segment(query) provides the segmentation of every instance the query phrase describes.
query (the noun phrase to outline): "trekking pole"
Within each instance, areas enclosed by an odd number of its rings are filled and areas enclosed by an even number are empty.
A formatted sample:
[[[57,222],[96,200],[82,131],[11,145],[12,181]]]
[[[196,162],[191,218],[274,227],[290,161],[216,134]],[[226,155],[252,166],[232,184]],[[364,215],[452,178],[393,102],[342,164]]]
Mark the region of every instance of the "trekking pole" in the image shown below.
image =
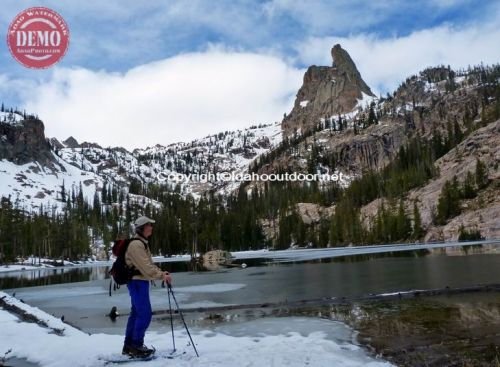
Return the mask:
[[[173,353],[176,351],[174,334],[173,323],[173,317],[171,303],[170,295],[170,291],[168,290],[167,289],[169,307],[170,315],[171,330],[172,336],[173,350],[172,354]]]
[[[197,357],[199,357],[195,344],[192,338],[188,328],[185,321],[183,314],[179,306],[174,293],[172,287],[170,283],[167,283],[168,291],[170,292],[178,310],[180,316],[188,335],[195,352]]]

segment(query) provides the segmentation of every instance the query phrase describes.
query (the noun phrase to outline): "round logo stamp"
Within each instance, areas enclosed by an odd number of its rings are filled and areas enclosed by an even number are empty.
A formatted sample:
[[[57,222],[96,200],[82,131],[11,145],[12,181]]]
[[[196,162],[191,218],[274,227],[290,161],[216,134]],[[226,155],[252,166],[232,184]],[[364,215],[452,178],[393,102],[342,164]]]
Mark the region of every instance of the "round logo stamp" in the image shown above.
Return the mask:
[[[19,62],[26,67],[31,68],[42,69],[49,68],[60,60],[65,54],[69,45],[69,30],[67,25],[63,18],[56,12],[50,9],[43,7],[33,7],[23,11],[16,16],[8,28],[7,39],[7,43],[12,56]]]

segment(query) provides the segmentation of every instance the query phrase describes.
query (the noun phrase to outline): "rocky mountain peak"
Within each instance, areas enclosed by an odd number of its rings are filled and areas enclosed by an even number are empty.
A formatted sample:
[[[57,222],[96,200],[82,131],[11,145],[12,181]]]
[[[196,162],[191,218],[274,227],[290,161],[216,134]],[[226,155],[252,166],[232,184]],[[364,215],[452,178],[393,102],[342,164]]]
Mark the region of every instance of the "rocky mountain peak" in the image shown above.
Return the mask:
[[[80,145],[76,139],[72,136],[70,136],[70,137],[66,139],[63,143],[64,143],[66,147],[71,148],[79,148],[80,146]]]
[[[310,66],[304,75],[303,84],[297,94],[293,109],[282,121],[282,128],[284,137],[288,137],[299,131],[303,133],[314,128],[322,119],[349,113],[366,97],[374,97],[374,95],[362,78],[354,62],[346,50],[342,49],[341,45],[337,44],[331,50],[333,61],[332,66]]]
[[[337,72],[339,76],[345,76],[355,84],[358,86],[361,91],[370,96],[374,96],[374,95],[369,87],[364,81],[361,76],[354,62],[346,50],[342,49],[341,44],[337,44],[332,48],[331,53],[333,61],[332,67],[337,68]]]

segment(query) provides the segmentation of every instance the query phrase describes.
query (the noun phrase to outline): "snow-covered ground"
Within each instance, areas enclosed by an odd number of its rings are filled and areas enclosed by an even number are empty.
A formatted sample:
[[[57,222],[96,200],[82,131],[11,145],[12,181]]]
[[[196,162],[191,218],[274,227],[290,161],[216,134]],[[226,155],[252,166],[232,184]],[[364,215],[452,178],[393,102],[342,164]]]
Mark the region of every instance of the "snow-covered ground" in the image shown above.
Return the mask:
[[[56,267],[50,263],[55,260],[47,259],[42,259],[40,263],[37,261],[33,262],[27,261],[19,262],[14,264],[0,265],[0,273],[10,273],[46,269],[55,269],[60,270],[80,268],[111,266],[114,260],[113,256],[109,261],[102,260],[90,261],[81,261],[77,262],[63,261],[62,263],[57,260],[58,264]],[[157,256],[153,257],[154,262],[158,263],[167,262],[187,262],[191,260],[191,255],[176,255],[171,257]]]
[[[29,270],[33,270],[40,269],[42,266],[22,265],[23,264],[12,264],[14,265],[9,265],[0,267],[0,273],[7,272],[15,272]],[[47,267],[49,266],[44,266],[42,267]]]
[[[22,121],[23,120],[23,116],[22,116],[18,113],[4,112],[0,112],[0,122],[8,123],[12,124],[16,124]]]
[[[313,318],[289,317],[291,318],[272,318],[242,323],[233,328],[219,327],[203,330],[191,328],[191,332],[200,356],[197,358],[184,328],[174,330],[177,350],[184,353],[174,359],[161,358],[148,362],[149,366],[259,366],[355,366],[374,367],[391,366],[391,364],[368,355],[364,349],[354,343],[355,332],[341,323]],[[31,363],[46,367],[67,366],[101,366],[105,364],[104,359],[119,357],[123,340],[123,336],[103,334],[88,334],[72,327],[38,309],[25,304],[1,291],[0,296],[3,300],[20,308],[44,321],[49,327],[44,327],[34,323],[21,322],[16,316],[0,308],[0,327],[2,331],[0,341],[0,358],[10,350],[6,357],[24,359]],[[167,355],[172,351],[171,333],[148,332],[145,343],[156,346],[158,356]],[[142,362],[133,362],[129,365],[138,365]],[[63,332],[54,332],[55,328]]]

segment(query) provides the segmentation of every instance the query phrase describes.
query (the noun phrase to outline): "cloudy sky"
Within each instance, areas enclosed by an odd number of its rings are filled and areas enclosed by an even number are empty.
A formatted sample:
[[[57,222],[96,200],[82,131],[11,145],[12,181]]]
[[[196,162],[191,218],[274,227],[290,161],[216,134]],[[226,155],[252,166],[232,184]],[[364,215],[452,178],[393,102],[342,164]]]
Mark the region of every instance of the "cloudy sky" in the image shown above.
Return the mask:
[[[45,124],[47,136],[64,139],[71,135],[80,141],[93,141],[105,146],[143,147],[191,140],[222,131],[247,127],[254,124],[280,121],[284,113],[290,110],[306,69],[310,65],[331,65],[330,48],[338,42],[349,52],[367,83],[379,94],[393,91],[403,79],[429,66],[443,64],[458,68],[481,63],[500,63],[500,0],[423,0],[419,1],[393,0],[266,0],[150,0],[146,1],[128,0],[46,1],[2,0],[0,27],[6,36],[8,25],[19,12],[33,6],[46,6],[58,12],[67,21],[71,35],[70,46],[64,60],[48,70],[29,70],[12,59],[5,41],[0,47],[0,99],[7,106],[14,106],[38,114]]]

